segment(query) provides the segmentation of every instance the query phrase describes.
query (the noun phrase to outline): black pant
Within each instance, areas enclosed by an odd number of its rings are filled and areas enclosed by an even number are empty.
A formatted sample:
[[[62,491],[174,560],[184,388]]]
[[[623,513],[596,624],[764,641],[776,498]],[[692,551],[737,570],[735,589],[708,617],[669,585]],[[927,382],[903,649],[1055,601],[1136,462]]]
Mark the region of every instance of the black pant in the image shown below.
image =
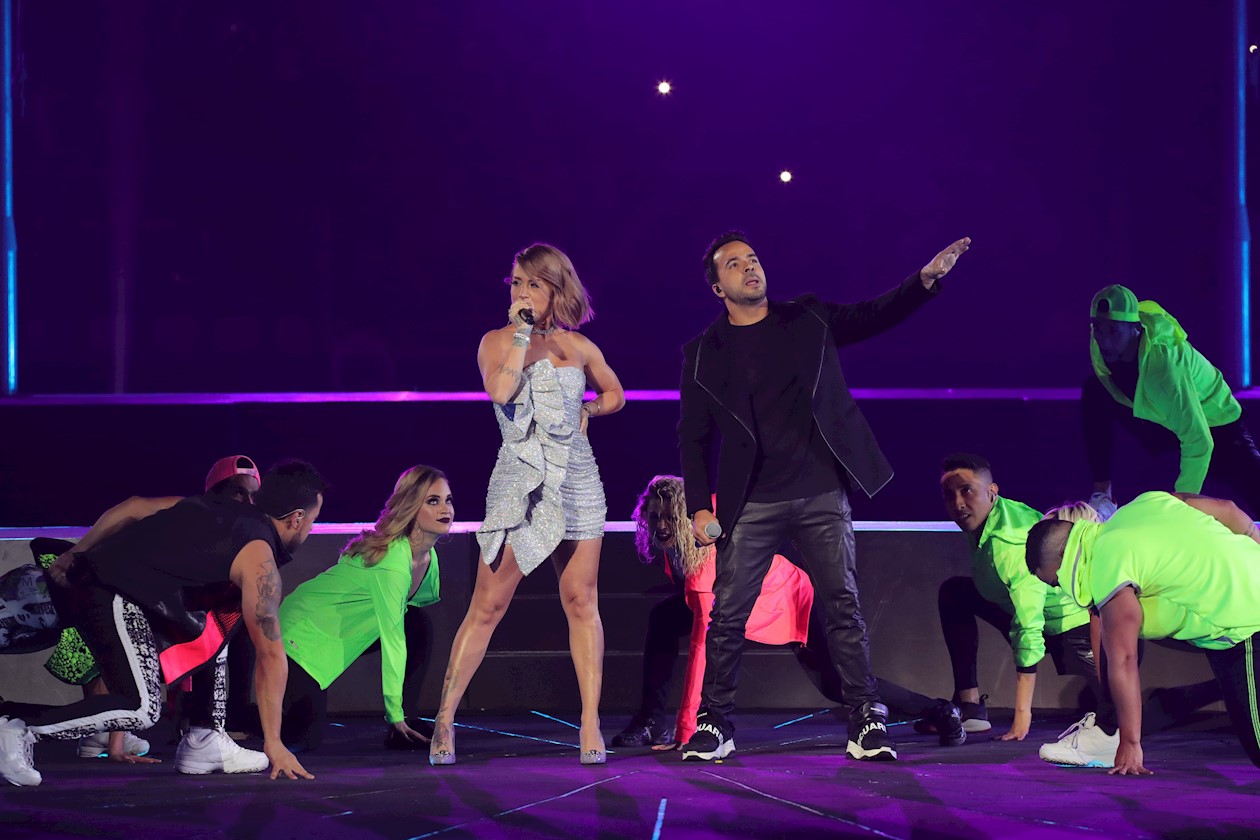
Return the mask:
[[[1110,481],[1115,427],[1117,423],[1127,429],[1149,453],[1156,454],[1179,451],[1180,441],[1173,432],[1153,422],[1136,418],[1132,409],[1117,402],[1096,376],[1090,375],[1082,385],[1081,418],[1087,456],[1094,481]],[[1253,516],[1260,515],[1260,454],[1246,425],[1245,414],[1232,423],[1212,428],[1213,450],[1207,475],[1208,479],[1226,484],[1233,495]]]
[[[1226,707],[1243,748],[1254,765],[1260,768],[1260,701],[1258,685],[1260,681],[1260,647],[1257,634],[1226,650],[1209,650],[1205,652],[1222,692]]]
[[[982,596],[972,577],[959,577],[947,578],[938,591],[938,607],[943,635],[950,656],[955,685],[955,700],[961,691],[978,687],[977,663],[979,642],[977,618],[982,619],[999,631],[1008,642],[1013,617],[1000,607]],[[1098,717],[1102,720],[1111,720],[1114,713],[1099,682],[1090,640],[1089,624],[1085,624],[1059,634],[1045,636],[1045,644],[1059,675],[1072,674],[1083,677],[1099,702]],[[1016,670],[1035,673],[1036,665]]]
[[[74,624],[88,645],[99,666],[109,694],[89,697],[66,706],[0,705],[0,714],[22,717],[31,731],[41,738],[72,739],[104,731],[149,729],[160,718],[162,680],[155,642],[148,620],[138,607],[103,588],[86,585],[73,594],[74,610],[65,609],[59,602],[58,611],[62,616],[75,615]]]
[[[322,738],[327,722],[327,692],[296,662],[290,658],[288,662],[288,672],[281,731],[281,739],[289,749],[316,750],[322,743]]]
[[[855,544],[850,507],[843,489],[816,496],[783,502],[747,503],[729,535],[719,545],[716,559],[715,602],[706,644],[706,666],[702,706],[727,718],[733,710],[746,624],[779,544],[786,538],[793,539],[813,577],[816,600],[820,601],[826,620],[827,647],[841,679],[844,701],[855,707],[878,700],[876,682],[871,673],[869,643],[857,593]]]
[[[641,704],[634,721],[644,723],[650,720],[666,722],[669,695],[675,668],[679,655],[679,640],[690,635],[694,616],[680,591],[659,601],[650,611],[643,653],[643,675]]]
[[[281,733],[282,741],[291,748],[317,749],[322,743],[322,736],[327,724],[327,694],[301,665],[290,657]],[[428,619],[420,609],[408,609],[404,615],[404,630],[407,647],[406,675],[403,688],[404,709],[417,706],[419,701],[412,703],[409,698],[418,694],[426,663],[430,661],[432,634]],[[366,649],[365,653],[380,649],[379,639]]]
[[[251,697],[256,659],[253,642],[245,628],[241,628],[234,636],[228,648],[227,665],[227,678],[226,718],[231,729],[248,730],[257,723],[257,716],[252,707]]]
[[[191,676],[191,688],[183,699],[183,715],[191,727],[218,728],[225,728],[228,691],[228,673],[229,647],[222,650],[216,660]],[[238,632],[233,638],[231,646],[238,644],[238,639],[242,634]]]

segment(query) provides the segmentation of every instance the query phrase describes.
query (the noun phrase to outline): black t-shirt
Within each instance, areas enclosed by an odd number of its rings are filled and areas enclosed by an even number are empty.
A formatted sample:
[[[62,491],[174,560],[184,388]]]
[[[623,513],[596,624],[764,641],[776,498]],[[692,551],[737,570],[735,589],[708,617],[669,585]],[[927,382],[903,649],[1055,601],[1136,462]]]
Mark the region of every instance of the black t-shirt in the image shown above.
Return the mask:
[[[115,592],[143,609],[156,629],[173,641],[184,641],[198,637],[205,625],[205,611],[239,603],[240,593],[230,582],[230,567],[242,547],[258,539],[270,544],[278,566],[291,560],[270,518],[249,504],[225,498],[200,496],[187,498],[169,508],[126,527],[80,557],[100,585]]]
[[[1112,384],[1131,401],[1134,400],[1139,374],[1138,361],[1121,362],[1108,363],[1108,367],[1111,373]]]
[[[746,378],[759,449],[751,477],[748,500],[754,502],[773,502],[810,497],[835,490],[844,485],[843,469],[826,443],[813,416],[812,403],[813,382],[802,379],[779,317],[773,312],[753,325],[735,326],[726,321],[721,327],[732,357]]]

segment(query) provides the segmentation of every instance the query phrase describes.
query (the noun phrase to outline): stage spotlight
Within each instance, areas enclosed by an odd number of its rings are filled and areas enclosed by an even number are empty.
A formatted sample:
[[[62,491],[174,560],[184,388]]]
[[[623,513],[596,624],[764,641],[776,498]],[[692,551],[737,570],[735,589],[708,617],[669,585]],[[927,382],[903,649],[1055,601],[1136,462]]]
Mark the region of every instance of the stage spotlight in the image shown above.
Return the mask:
[[[779,175],[779,178],[782,183],[789,183],[794,178],[791,172],[787,170],[782,170]]]
[[[1249,53],[1256,54],[1259,48],[1256,44],[1249,45]]]
[[[658,93],[662,95],[666,95],[670,94],[672,90],[672,84],[668,81],[660,81],[657,86]]]

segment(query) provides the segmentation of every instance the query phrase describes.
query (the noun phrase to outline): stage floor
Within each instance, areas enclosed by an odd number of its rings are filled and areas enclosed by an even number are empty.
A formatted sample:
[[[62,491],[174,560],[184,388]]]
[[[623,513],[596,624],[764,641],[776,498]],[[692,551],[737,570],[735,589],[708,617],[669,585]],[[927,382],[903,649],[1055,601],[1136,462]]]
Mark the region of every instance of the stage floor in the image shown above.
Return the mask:
[[[883,764],[861,763],[843,758],[844,728],[827,712],[784,726],[794,715],[740,714],[735,756],[721,763],[681,762],[677,753],[619,751],[602,767],[578,766],[575,728],[527,712],[512,717],[465,716],[459,733],[457,766],[431,769],[425,755],[381,750],[382,725],[361,718],[339,720],[323,749],[304,758],[316,781],[269,781],[263,776],[183,776],[175,773],[167,723],[151,731],[155,755],[166,759],[163,765],[130,767],[74,758],[69,744],[44,742],[36,746],[36,766],[45,775],[42,787],[3,787],[0,820],[3,837],[240,838],[574,838],[799,838],[827,836],[914,838],[943,837],[1256,837],[1260,831],[1260,777],[1230,733],[1225,715],[1211,715],[1144,739],[1151,778],[1110,777],[1103,771],[1053,767],[1038,760],[1035,748],[1071,722],[1068,718],[1040,719],[1025,743],[1006,743],[976,734],[961,748],[942,748],[904,724],[893,727],[902,760]],[[609,719],[608,734],[625,721]]]

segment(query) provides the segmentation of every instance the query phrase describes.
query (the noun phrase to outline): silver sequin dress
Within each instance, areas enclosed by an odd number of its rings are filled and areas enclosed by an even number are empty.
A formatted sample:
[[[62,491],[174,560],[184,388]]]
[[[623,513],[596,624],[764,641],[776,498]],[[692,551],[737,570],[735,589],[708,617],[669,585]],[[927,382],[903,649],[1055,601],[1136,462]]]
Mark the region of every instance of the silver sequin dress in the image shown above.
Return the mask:
[[[491,564],[498,556],[505,542],[512,547],[520,570],[527,575],[553,553],[560,541],[602,538],[606,513],[605,494],[588,438],[579,431],[582,400],[587,386],[583,369],[570,366],[555,367],[549,359],[543,359],[525,368],[522,385],[510,404],[494,407],[503,440],[489,484],[485,519],[477,534],[483,561]]]

